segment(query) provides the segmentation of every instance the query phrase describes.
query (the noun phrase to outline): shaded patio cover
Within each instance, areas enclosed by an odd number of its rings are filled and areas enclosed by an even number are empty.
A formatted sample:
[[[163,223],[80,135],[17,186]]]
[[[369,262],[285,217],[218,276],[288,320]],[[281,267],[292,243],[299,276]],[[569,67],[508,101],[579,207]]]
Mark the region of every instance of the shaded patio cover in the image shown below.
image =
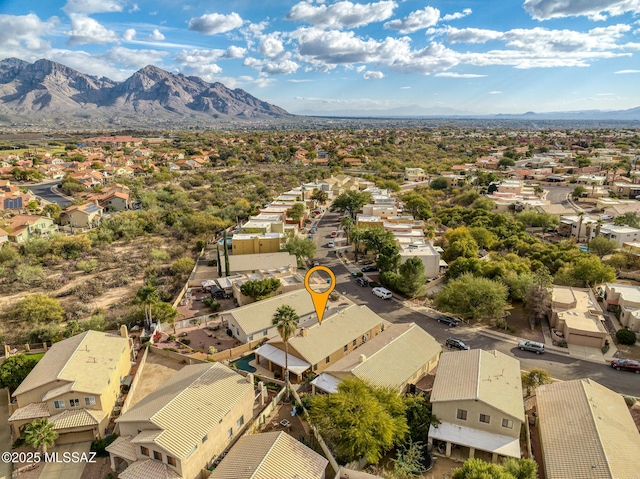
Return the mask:
[[[518,438],[494,434],[467,427],[457,425],[450,423],[443,422],[436,428],[433,426],[430,427],[428,436],[433,439],[449,442],[463,446],[470,447],[480,450],[495,453],[504,456],[517,458],[521,458],[519,442]]]
[[[282,351],[269,344],[265,344],[256,350],[255,354],[264,358],[284,368],[285,366],[285,353]],[[312,366],[310,364],[290,354],[289,353],[288,362],[288,367],[290,371],[298,375],[300,375]]]
[[[338,378],[326,373],[322,373],[314,379],[311,383],[316,387],[328,393],[336,393],[338,390],[338,385],[342,382]]]

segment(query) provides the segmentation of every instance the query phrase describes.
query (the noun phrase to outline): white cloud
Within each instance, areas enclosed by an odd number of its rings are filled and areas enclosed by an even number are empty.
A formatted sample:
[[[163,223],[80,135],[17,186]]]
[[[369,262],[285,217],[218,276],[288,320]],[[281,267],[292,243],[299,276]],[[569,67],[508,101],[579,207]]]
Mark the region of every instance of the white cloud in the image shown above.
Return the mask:
[[[148,40],[157,41],[161,41],[165,39],[165,36],[156,28],[154,28],[152,33],[147,38]]]
[[[228,47],[224,55],[224,58],[230,58],[228,59],[239,58],[243,58],[246,53],[246,48],[235,46],[234,47],[233,45]]]
[[[499,39],[503,37],[504,33],[498,31],[485,29],[471,28],[458,29],[453,27],[445,27],[441,29],[431,29],[426,33],[433,35],[444,34],[444,40],[453,43],[484,43],[488,41]]]
[[[4,56],[17,56],[22,48],[34,51],[41,51],[49,49],[51,45],[40,37],[50,32],[58,23],[58,17],[52,17],[46,21],[42,21],[35,13],[22,16],[4,15],[0,15],[0,45],[1,51],[5,51],[5,46],[9,53],[4,53]],[[14,52],[10,53],[13,48]]]
[[[400,89],[403,90],[407,90],[413,88],[410,86],[401,86]]]
[[[262,55],[271,58],[281,55],[285,51],[284,46],[280,36],[280,32],[274,32],[267,35],[262,36],[260,40],[260,46],[259,50]]]
[[[592,20],[603,20],[610,16],[617,16],[629,12],[636,14],[640,13],[640,0],[565,0],[561,1],[555,0],[524,0],[523,8],[535,19],[540,20],[547,20],[552,18],[556,18],[576,16],[585,16]]]
[[[503,93],[501,92],[503,91],[494,90],[495,91],[490,91],[489,94],[494,95]]]
[[[440,17],[440,11],[436,8],[428,6],[422,10],[411,12],[407,17],[390,21],[384,24],[384,28],[388,29],[397,30],[402,34],[410,33],[436,25]]]
[[[288,82],[293,83],[302,83],[313,82],[313,80],[309,79],[289,79]]]
[[[126,2],[123,0],[68,0],[66,4],[63,8],[64,11],[69,14],[83,14],[88,15],[94,13],[117,12],[121,12]]]
[[[81,14],[70,14],[71,22],[71,30],[64,33],[69,36],[68,45],[75,45],[95,43],[99,44],[108,43],[116,43],[120,40],[115,32],[106,28],[94,19]]]
[[[633,74],[640,73],[640,70],[621,70],[614,72],[614,74]]]
[[[368,71],[364,73],[363,77],[365,80],[374,79],[380,79],[384,78],[384,74],[382,72],[378,71]]]
[[[131,29],[127,29],[124,33],[122,38],[126,41],[133,41],[135,38],[136,34],[136,30],[132,28]]]
[[[262,60],[251,57],[246,57],[243,63],[246,66],[253,68],[263,74],[277,75],[278,74],[290,74],[294,73],[298,70],[299,66],[297,63],[287,58],[284,58],[272,60]]]
[[[323,5],[315,6],[309,1],[303,1],[293,6],[291,10],[286,16],[287,20],[304,21],[317,26],[327,28],[341,28],[345,27],[352,28],[363,26],[375,22],[383,21],[392,16],[394,8],[398,5],[395,1],[389,1],[385,0],[374,3],[359,4],[355,4],[347,0],[343,0],[328,6]]]
[[[228,32],[242,26],[243,22],[242,18],[237,13],[233,12],[228,15],[214,13],[210,14],[206,14],[196,18],[192,18],[189,22],[188,27],[189,30],[196,31],[203,34],[210,35]]]
[[[103,57],[111,62],[123,67],[137,70],[147,65],[157,65],[162,63],[164,57],[168,55],[168,52],[166,52],[155,50],[134,50],[119,46],[116,46],[104,53]]]
[[[472,13],[472,11],[470,8],[466,8],[461,12],[456,12],[452,14],[447,14],[442,17],[443,22],[444,21],[448,21],[455,20],[466,17]]]
[[[465,79],[474,78],[482,78],[487,76],[488,75],[478,74],[465,74],[450,72],[441,72],[434,75],[434,76],[438,77],[457,78],[467,78]]]
[[[128,11],[130,13],[132,13],[140,11],[140,7],[135,3],[133,3],[131,7]]]

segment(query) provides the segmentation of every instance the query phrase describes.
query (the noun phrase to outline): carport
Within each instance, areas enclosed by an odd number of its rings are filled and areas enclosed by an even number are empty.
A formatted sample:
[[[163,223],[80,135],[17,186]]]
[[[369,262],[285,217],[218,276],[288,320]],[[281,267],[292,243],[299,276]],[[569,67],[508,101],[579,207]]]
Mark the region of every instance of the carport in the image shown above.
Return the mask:
[[[81,443],[74,443],[57,446],[47,452],[58,452],[59,462],[47,462],[44,467],[38,479],[80,479],[82,475],[87,462],[83,461],[62,463],[63,453],[73,453],[81,458],[83,453],[85,458],[89,458],[90,442],[83,442]]]

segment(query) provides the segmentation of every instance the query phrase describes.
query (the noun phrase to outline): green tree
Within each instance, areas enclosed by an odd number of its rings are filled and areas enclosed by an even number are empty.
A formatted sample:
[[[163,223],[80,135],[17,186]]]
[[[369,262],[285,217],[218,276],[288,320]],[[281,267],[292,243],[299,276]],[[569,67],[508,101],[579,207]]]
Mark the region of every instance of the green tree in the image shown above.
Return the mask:
[[[6,358],[0,367],[0,388],[9,388],[10,392],[13,392],[22,382],[36,365],[38,361],[35,357],[22,354],[18,354]]]
[[[266,278],[258,280],[251,280],[242,284],[240,288],[242,294],[256,301],[262,300],[271,297],[273,294],[281,285],[280,281],[275,278]]]
[[[173,274],[177,276],[182,277],[189,275],[193,269],[195,265],[195,260],[189,257],[181,257],[174,261],[171,266],[171,270]]]
[[[449,244],[442,255],[442,257],[446,262],[454,261],[459,258],[477,258],[478,254],[478,245],[472,237],[470,238],[462,238]]]
[[[432,214],[431,205],[427,199],[421,195],[414,192],[410,192],[402,196],[402,200],[407,211],[417,219],[424,220],[431,218]]]
[[[471,206],[473,209],[487,211],[492,211],[496,205],[494,201],[487,197],[482,196],[474,201]]]
[[[424,265],[418,257],[414,257],[406,260],[399,268],[399,273],[401,277],[401,292],[411,297],[419,296],[423,292],[426,279],[424,269]]]
[[[289,386],[288,353],[288,342],[290,338],[295,332],[299,322],[300,317],[292,307],[288,305],[281,305],[276,311],[272,319],[272,323],[276,328],[285,346],[285,385],[287,400],[289,400]]]
[[[401,258],[398,247],[395,245],[388,244],[383,246],[377,259],[376,264],[381,272],[391,272],[396,273],[401,263]]]
[[[614,220],[614,224],[620,226],[625,225],[634,228],[640,227],[640,220],[638,217],[637,213],[633,212],[628,212],[623,215],[617,216]]]
[[[8,312],[9,318],[19,322],[42,323],[58,323],[64,320],[65,312],[58,300],[37,292],[36,294],[28,295],[21,300]]]
[[[285,250],[296,257],[298,267],[300,268],[304,267],[304,260],[310,260],[315,256],[316,250],[316,244],[311,240],[295,237],[290,239],[285,246]]]
[[[397,449],[396,454],[396,458],[392,460],[394,464],[393,472],[391,477],[394,479],[411,479],[417,477],[417,474],[424,472],[424,457],[423,452],[424,446],[421,441],[415,442],[409,439],[408,443]]]
[[[628,345],[634,345],[637,340],[636,336],[634,332],[626,329],[621,329],[616,332],[616,339],[619,344]]]
[[[466,460],[463,466],[454,470],[452,479],[538,479],[538,470],[536,462],[530,459],[508,459],[501,465],[487,462],[474,458]]]
[[[581,186],[576,186],[578,187],[575,187],[571,194],[573,195],[571,196],[575,199],[582,197],[583,193],[584,193],[587,191],[585,187]]]
[[[438,426],[440,422],[437,417],[432,414],[432,406],[427,397],[423,395],[408,395],[404,397],[406,408],[405,414],[407,421],[409,438],[415,442],[422,441],[426,441],[428,437],[428,433],[431,425]]]
[[[521,375],[522,386],[526,391],[527,396],[530,396],[532,391],[543,385],[552,383],[551,377],[548,371],[538,368],[532,368],[531,370],[522,372]]]
[[[354,244],[354,252],[357,254],[360,250],[360,245],[364,240],[365,234],[367,230],[366,228],[359,226],[354,226],[349,233],[349,241]]]
[[[141,304],[142,302],[144,311],[145,321],[146,326],[152,325],[153,315],[152,305],[158,302],[160,298],[158,290],[152,285],[148,283],[147,285],[139,289],[136,293],[136,297]]]
[[[495,234],[484,227],[473,227],[468,229],[470,234],[476,242],[479,248],[489,249],[498,241],[498,237]]]
[[[499,166],[505,169],[508,167],[512,167],[516,165],[516,163],[512,158],[504,157],[499,160]]]
[[[395,245],[395,237],[391,231],[387,231],[380,227],[373,228],[367,228],[364,233],[362,241],[367,251],[373,251],[376,255],[380,253],[385,246]]]
[[[287,216],[297,223],[304,217],[305,213],[305,207],[303,203],[297,202],[292,205],[292,207],[287,210]]]
[[[435,305],[441,310],[457,314],[464,317],[476,319],[484,319],[501,317],[507,304],[508,291],[506,286],[500,282],[484,278],[474,277],[471,273],[466,273],[456,279],[449,281],[446,285],[435,297]]]
[[[429,187],[435,190],[444,190],[448,188],[448,183],[445,177],[438,177],[433,179],[430,183]]]
[[[328,193],[323,190],[318,189],[314,189],[311,195],[311,199],[316,200],[319,204],[323,205],[327,202],[328,198]]]
[[[382,456],[395,445],[402,444],[408,431],[407,420],[405,414],[406,407],[402,398],[396,391],[372,386],[357,378],[348,378],[341,382],[336,393],[313,396],[311,404],[310,413],[310,422],[318,428],[323,436],[329,443],[339,462],[346,463],[364,458],[372,464],[378,463]]]
[[[591,252],[600,258],[607,255],[612,254],[617,248],[617,243],[613,240],[611,240],[603,236],[597,236],[590,240],[588,244],[589,251]]]
[[[351,216],[344,216],[342,220],[341,221],[341,225],[342,229],[346,232],[348,237],[351,230],[355,225],[355,222]]]
[[[59,434],[55,430],[55,425],[46,418],[40,418],[42,419],[37,419],[30,423],[25,428],[25,443],[41,451],[42,454],[46,453],[48,447],[53,446]]]
[[[163,323],[168,324],[173,328],[174,335],[176,333],[175,324],[175,320],[178,315],[178,310],[173,307],[172,304],[165,302],[159,302],[161,301],[151,304],[151,310],[152,316],[159,325]]]
[[[574,286],[594,286],[602,283],[614,281],[616,276],[614,268],[603,263],[597,256],[589,254],[581,257],[571,264],[564,265],[555,276],[554,281],[555,284]]]
[[[369,192],[351,191],[347,191],[336,197],[331,206],[330,210],[339,212],[342,214],[347,214],[355,220],[357,212],[365,205],[370,203],[372,201],[372,197]]]
[[[74,259],[84,252],[90,251],[92,246],[91,241],[88,235],[82,234],[83,235],[65,236],[57,236],[50,241],[50,248],[52,253],[58,256],[60,256],[66,259]]]

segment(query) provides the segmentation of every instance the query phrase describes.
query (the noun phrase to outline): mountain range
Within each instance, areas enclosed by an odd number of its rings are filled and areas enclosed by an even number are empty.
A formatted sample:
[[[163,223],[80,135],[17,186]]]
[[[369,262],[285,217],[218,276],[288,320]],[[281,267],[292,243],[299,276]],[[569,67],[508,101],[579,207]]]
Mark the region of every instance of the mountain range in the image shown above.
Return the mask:
[[[122,82],[84,74],[62,64],[44,59],[31,63],[15,58],[0,60],[0,126],[37,126],[50,129],[88,129],[113,127],[153,128],[234,127],[242,126],[261,127],[278,122],[287,127],[298,127],[311,120],[316,127],[324,122],[323,117],[415,120],[462,120],[498,122],[523,122],[529,125],[547,121],[596,122],[624,122],[633,126],[640,121],[640,107],[612,111],[592,110],[561,112],[485,115],[442,107],[427,108],[413,105],[382,110],[344,110],[332,112],[300,112],[315,118],[292,115],[282,108],[259,99],[240,89],[230,89],[218,82],[209,83],[198,77],[172,73],[151,65],[144,67]]]
[[[155,125],[162,123],[203,123],[236,119],[260,119],[279,118],[291,116],[284,109],[261,100],[240,89],[230,89],[221,83],[208,83],[198,77],[170,73],[152,65],[144,67],[122,82],[117,82],[105,77],[100,78],[82,73],[59,63],[43,59],[31,63],[15,58],[0,60],[0,121],[30,120],[38,123],[55,121],[71,123],[75,121],[92,122],[133,123]]]

